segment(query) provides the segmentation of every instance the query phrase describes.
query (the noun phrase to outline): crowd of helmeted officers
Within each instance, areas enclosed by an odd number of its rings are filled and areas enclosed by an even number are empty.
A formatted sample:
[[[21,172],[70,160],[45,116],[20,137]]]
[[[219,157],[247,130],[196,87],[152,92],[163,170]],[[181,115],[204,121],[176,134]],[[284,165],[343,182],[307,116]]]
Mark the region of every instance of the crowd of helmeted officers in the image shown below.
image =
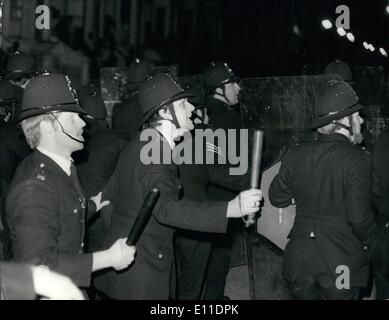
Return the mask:
[[[239,133],[242,126],[239,103],[240,93],[239,79],[227,63],[211,63],[202,74],[202,90],[184,87],[171,74],[155,73],[147,61],[136,59],[130,64],[123,102],[113,107],[112,120],[108,125],[106,109],[99,84],[90,84],[76,89],[67,75],[46,71],[37,75],[34,60],[26,54],[17,52],[8,57],[0,87],[0,151],[2,258],[1,299],[32,299],[46,297],[54,299],[183,300],[217,300],[230,299],[224,295],[234,236],[237,228],[259,211],[262,198],[261,190],[250,187],[250,174],[230,175],[230,169],[234,164],[203,161],[177,164],[173,161],[147,162],[140,155],[149,142],[140,138],[146,130],[152,133],[153,150],[161,150],[161,160],[172,159],[176,146],[187,143],[202,149],[203,158],[229,155],[229,148],[240,150],[239,138],[224,145],[209,143],[195,144],[197,129],[234,130]],[[317,133],[317,139],[300,143],[290,148],[282,158],[280,170],[270,185],[269,198],[274,207],[282,208],[296,204],[296,217],[284,255],[282,276],[289,291],[297,299],[357,299],[373,275],[377,299],[389,299],[389,198],[389,132],[383,131],[371,153],[361,147],[363,120],[359,113],[363,109],[353,88],[351,72],[345,63],[336,60],[327,67],[326,74],[337,73],[342,79],[326,81],[316,94],[312,127]],[[159,189],[160,195],[152,211],[152,215],[135,246],[127,243],[127,237],[150,190]],[[339,265],[347,268],[349,277],[339,286]],[[193,150],[192,157],[196,156],[199,150]]]

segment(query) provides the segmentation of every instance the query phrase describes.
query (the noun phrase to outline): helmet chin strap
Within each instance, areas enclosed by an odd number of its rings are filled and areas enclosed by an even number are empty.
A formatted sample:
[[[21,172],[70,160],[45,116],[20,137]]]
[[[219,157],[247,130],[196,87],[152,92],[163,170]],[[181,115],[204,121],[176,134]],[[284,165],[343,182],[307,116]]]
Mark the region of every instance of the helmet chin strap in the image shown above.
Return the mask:
[[[71,139],[75,141],[83,144],[86,141],[78,139],[73,136],[65,131],[62,125],[55,115],[52,113],[50,113],[54,118],[61,128],[62,132]]]
[[[354,136],[353,123],[351,114],[349,117],[348,115],[349,123],[350,125],[348,126],[338,121],[333,121],[332,123],[337,125],[345,129],[349,132],[350,136]]]
[[[173,104],[172,103],[168,105],[168,108],[172,116],[172,120],[170,120],[176,127],[176,129],[180,129],[181,127],[176,116],[176,115]]]
[[[226,85],[224,84],[222,89],[223,93],[223,94],[218,93],[220,92],[215,92],[214,96],[215,95],[217,95],[221,97],[226,101],[229,106],[233,105],[232,104],[232,103],[228,97],[227,98],[226,91]]]

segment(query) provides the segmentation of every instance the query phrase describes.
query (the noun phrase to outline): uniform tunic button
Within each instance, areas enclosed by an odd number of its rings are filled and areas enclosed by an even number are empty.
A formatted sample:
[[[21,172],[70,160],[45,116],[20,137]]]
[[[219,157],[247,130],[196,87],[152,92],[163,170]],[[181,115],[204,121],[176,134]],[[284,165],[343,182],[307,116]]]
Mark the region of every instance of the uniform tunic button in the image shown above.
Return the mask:
[[[76,209],[73,210],[74,214],[77,214],[78,210]]]
[[[163,258],[163,254],[159,253],[158,256],[159,259],[162,259]]]
[[[82,224],[85,223],[85,219],[81,219],[81,222]]]
[[[45,164],[44,163],[40,163],[40,168],[44,168],[45,166]]]

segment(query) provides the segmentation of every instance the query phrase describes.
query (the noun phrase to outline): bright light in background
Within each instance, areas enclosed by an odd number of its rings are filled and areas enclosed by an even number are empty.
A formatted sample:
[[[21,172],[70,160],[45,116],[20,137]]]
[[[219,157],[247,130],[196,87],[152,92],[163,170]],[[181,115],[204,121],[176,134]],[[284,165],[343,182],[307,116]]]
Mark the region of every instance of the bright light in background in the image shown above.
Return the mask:
[[[371,52],[374,52],[375,51],[375,47],[371,44],[369,44],[369,48]]]
[[[347,33],[346,35],[348,39],[350,42],[354,42],[355,40],[355,36],[350,32],[351,33]]]
[[[380,48],[379,50],[382,55],[386,57],[388,57],[388,55],[384,48]]]
[[[299,28],[297,24],[294,24],[293,27],[293,31],[296,35],[301,36],[301,33]]]
[[[332,24],[330,20],[326,19],[327,20],[322,20],[321,23],[324,28],[327,29],[327,30],[332,28]]]
[[[363,41],[363,45],[365,49],[369,50],[370,49],[369,44],[365,41],[364,43]]]
[[[338,28],[337,31],[338,34],[342,37],[346,35],[346,31],[342,28]]]
[[[389,3],[386,7],[386,11],[388,15],[389,13]]]

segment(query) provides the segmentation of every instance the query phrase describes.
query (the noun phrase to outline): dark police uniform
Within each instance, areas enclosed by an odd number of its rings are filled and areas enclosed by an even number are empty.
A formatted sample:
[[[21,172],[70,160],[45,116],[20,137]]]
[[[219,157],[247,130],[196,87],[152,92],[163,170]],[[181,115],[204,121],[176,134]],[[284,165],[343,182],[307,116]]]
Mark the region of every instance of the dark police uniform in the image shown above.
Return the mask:
[[[6,263],[0,262],[0,300],[32,300],[36,298],[36,295],[34,290],[34,286],[31,266],[26,264]]]
[[[13,250],[13,261],[38,265],[46,265],[52,270],[70,277],[76,285],[83,287],[89,286],[92,268],[92,254],[83,254],[83,243],[87,204],[82,191],[66,173],[50,158],[36,150],[21,163],[16,172],[10,187],[6,205],[7,220],[9,224]],[[90,201],[91,206],[89,211],[93,213],[96,208]]]
[[[341,274],[337,273],[337,266],[346,266],[350,269],[350,289],[367,286],[369,271],[369,261],[367,251],[363,248],[369,245],[373,234],[375,226],[371,209],[371,161],[369,155],[358,146],[351,145],[347,137],[340,134],[322,135],[317,141],[303,143],[291,149],[283,158],[279,174],[275,177],[270,186],[269,197],[272,204],[277,207],[288,207],[295,199],[296,209],[296,216],[294,224],[289,236],[290,240],[285,250],[283,269],[283,277],[299,291],[299,295],[304,297],[304,290],[310,290],[303,285],[312,285],[316,282],[323,288],[335,289],[326,298],[349,298],[348,294],[355,298],[355,292],[348,293],[344,290],[335,290],[336,279]],[[318,297],[318,293],[305,291],[305,298],[313,299]]]
[[[27,144],[23,135],[22,131],[18,129],[15,125],[0,120],[0,180],[8,184],[10,183],[17,166],[26,156],[30,154],[30,150]]]
[[[211,199],[206,189],[209,184],[212,183],[234,190],[240,191],[249,188],[248,176],[229,175],[229,164],[218,164],[219,153],[225,161],[226,154],[224,149],[212,144],[212,141],[198,141],[203,137],[200,135],[196,135],[193,130],[190,139],[184,139],[183,144],[188,144],[192,149],[192,164],[188,164],[184,163],[179,166],[180,178],[184,188],[184,198],[196,201],[210,201]],[[200,299],[204,280],[212,248],[212,240],[216,234],[210,234],[188,230],[178,229],[175,236],[175,244],[178,274],[177,287],[177,297],[179,300]],[[195,158],[198,154],[195,147],[200,145],[203,149],[203,157],[201,164],[195,164]],[[207,164],[206,159],[215,156],[214,164]],[[196,125],[194,129],[209,129],[209,127],[205,126]]]
[[[138,96],[136,93],[135,95],[119,104],[115,105],[113,109],[112,120],[112,129],[116,132],[122,135],[125,139],[130,140],[136,136],[143,122],[143,116],[138,100]]]
[[[172,151],[167,141],[154,129],[155,135],[151,142],[141,141],[139,134],[129,143],[122,153],[117,165],[116,171],[108,184],[113,191],[114,197],[108,196],[114,206],[110,228],[106,240],[107,248],[119,238],[127,236],[137,216],[139,210],[148,192],[155,187],[160,190],[161,195],[153,211],[152,217],[142,234],[137,245],[137,255],[135,263],[127,270],[123,272],[110,271],[103,275],[100,281],[100,288],[113,299],[168,299],[171,277],[174,277],[172,270],[174,262],[173,239],[174,228],[180,228],[200,231],[221,233],[226,231],[228,218],[226,218],[227,202],[196,202],[184,199],[180,200],[182,189],[178,175],[178,170],[176,164],[143,164],[140,158],[142,148],[152,145],[161,151],[161,158],[171,159]],[[105,290],[101,285],[105,280]]]
[[[205,289],[204,294],[204,299],[208,300],[219,299],[223,298],[226,279],[229,269],[233,238],[237,231],[242,228],[242,222],[239,220],[229,222],[228,231],[225,235],[212,235],[213,248],[207,272]],[[210,97],[207,101],[208,110],[210,110],[209,117],[212,128],[216,130],[220,128],[225,130],[232,129],[237,129],[236,141],[226,143],[228,147],[232,143],[236,143],[236,150],[240,149],[239,142],[240,140],[239,131],[242,127],[240,114],[238,106],[229,106],[223,102],[214,98]],[[212,200],[221,201],[231,200],[238,194],[227,188],[210,183],[207,189]]]
[[[121,152],[128,142],[119,135],[108,128],[89,129],[85,135],[86,142],[84,149],[76,152],[72,156],[75,161],[79,178],[84,191],[87,198],[97,195],[104,187],[112,175],[114,171]],[[96,215],[88,222],[87,229],[87,246],[88,252],[94,252],[102,249],[106,230],[101,215]]]

